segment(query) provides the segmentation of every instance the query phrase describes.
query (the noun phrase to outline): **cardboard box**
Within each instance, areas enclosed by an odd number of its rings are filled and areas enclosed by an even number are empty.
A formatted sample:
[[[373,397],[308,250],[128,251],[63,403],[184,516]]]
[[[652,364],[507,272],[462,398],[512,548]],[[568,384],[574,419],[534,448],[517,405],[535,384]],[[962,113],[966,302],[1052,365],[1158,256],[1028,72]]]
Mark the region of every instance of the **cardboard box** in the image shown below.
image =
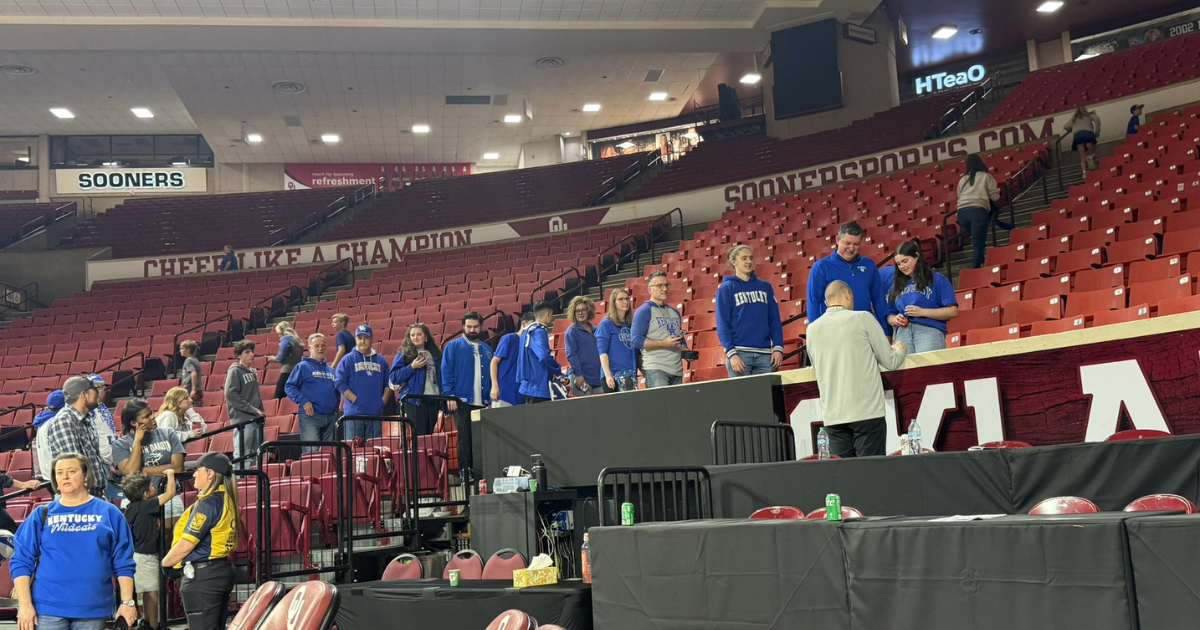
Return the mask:
[[[558,567],[549,567],[541,569],[525,569],[513,571],[513,583],[516,588],[556,584],[558,581]]]

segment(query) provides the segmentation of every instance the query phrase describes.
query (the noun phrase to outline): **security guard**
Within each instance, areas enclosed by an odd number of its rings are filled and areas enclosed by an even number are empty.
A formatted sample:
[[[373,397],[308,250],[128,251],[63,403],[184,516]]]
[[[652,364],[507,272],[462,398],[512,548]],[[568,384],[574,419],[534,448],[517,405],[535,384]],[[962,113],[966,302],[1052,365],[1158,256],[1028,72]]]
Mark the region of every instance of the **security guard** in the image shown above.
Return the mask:
[[[222,453],[207,453],[189,467],[195,467],[193,483],[199,493],[197,501],[186,509],[174,528],[172,547],[162,560],[162,566],[182,568],[181,596],[190,630],[223,630],[226,624],[229,598],[234,585],[235,573],[230,556],[237,546],[239,526],[236,483],[230,460]]]

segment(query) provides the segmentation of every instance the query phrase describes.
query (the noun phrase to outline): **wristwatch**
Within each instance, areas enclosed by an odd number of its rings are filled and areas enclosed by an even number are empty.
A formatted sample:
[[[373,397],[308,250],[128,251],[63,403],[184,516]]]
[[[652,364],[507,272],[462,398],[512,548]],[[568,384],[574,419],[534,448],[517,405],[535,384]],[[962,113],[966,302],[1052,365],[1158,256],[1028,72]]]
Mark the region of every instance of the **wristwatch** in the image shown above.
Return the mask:
[[[132,607],[136,608],[136,599],[133,599],[129,600],[125,600],[121,601],[121,605],[124,606]]]

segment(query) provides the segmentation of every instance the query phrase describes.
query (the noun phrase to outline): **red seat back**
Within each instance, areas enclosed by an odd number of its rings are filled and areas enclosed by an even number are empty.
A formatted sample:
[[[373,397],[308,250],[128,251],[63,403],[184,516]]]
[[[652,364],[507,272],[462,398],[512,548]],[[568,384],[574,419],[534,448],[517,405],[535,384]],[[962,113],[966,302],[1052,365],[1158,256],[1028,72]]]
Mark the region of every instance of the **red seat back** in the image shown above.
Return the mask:
[[[1171,437],[1172,434],[1164,431],[1148,429],[1133,429],[1118,432],[1108,437],[1105,441],[1122,441],[1148,438]]]
[[[418,558],[411,554],[406,553],[398,556],[391,561],[385,569],[382,576],[381,580],[414,580],[423,578],[423,568]]]
[[[261,585],[242,606],[228,627],[228,630],[256,630],[283,596],[285,588],[281,582],[269,581]]]
[[[543,626],[539,626],[536,620],[526,613],[515,609],[511,609],[504,612],[487,625],[486,630],[534,630]]]
[[[260,626],[260,630],[328,630],[332,625],[339,603],[339,595],[336,587],[324,582],[308,581],[294,588],[275,606]]]
[[[464,550],[455,554],[447,564],[443,573],[443,579],[449,579],[449,570],[456,569],[460,571],[460,579],[467,580],[477,580],[482,579],[484,566],[483,561],[475,551],[471,550]]]
[[[1197,506],[1185,497],[1173,494],[1154,494],[1142,497],[1132,502],[1123,509],[1127,512],[1158,511],[1182,511],[1188,514],[1197,514]]]
[[[1064,496],[1047,499],[1040,502],[1029,511],[1029,515],[1049,515],[1064,514],[1097,513],[1101,511],[1099,507],[1088,499],[1078,497]]]
[[[791,506],[773,506],[759,509],[750,515],[749,519],[762,519],[766,520],[777,519],[783,520],[788,519],[803,519],[805,515],[802,510]]]
[[[494,579],[511,580],[514,571],[526,568],[527,564],[525,559],[517,550],[509,548],[497,551],[491,556],[484,567],[482,574],[482,579]]]

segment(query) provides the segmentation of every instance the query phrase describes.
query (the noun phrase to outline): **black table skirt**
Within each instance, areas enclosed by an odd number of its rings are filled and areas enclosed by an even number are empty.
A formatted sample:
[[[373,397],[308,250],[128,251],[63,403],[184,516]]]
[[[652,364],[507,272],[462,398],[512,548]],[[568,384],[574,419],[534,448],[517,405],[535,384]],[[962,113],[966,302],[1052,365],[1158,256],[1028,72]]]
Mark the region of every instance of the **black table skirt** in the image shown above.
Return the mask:
[[[729,521],[710,520],[667,524],[649,524],[630,527],[602,527],[589,529],[593,559],[593,598],[595,627],[608,629],[647,628],[666,630],[759,630],[800,628],[849,629],[844,561],[836,525],[822,520],[792,521],[745,520]]]
[[[1189,515],[1134,519],[1127,522],[1128,537],[1133,569],[1141,630],[1176,630],[1182,628],[1194,628],[1200,625],[1200,515]]]
[[[515,589],[509,580],[461,581],[459,587],[451,588],[447,580],[428,579],[407,581],[381,581],[340,587],[341,603],[335,622],[340,630],[379,630],[387,628],[442,628],[458,630],[484,630],[489,623],[506,610],[517,609],[528,613],[541,624],[557,624],[569,630],[590,630],[592,626],[591,589],[577,580],[562,581],[555,585]]]

